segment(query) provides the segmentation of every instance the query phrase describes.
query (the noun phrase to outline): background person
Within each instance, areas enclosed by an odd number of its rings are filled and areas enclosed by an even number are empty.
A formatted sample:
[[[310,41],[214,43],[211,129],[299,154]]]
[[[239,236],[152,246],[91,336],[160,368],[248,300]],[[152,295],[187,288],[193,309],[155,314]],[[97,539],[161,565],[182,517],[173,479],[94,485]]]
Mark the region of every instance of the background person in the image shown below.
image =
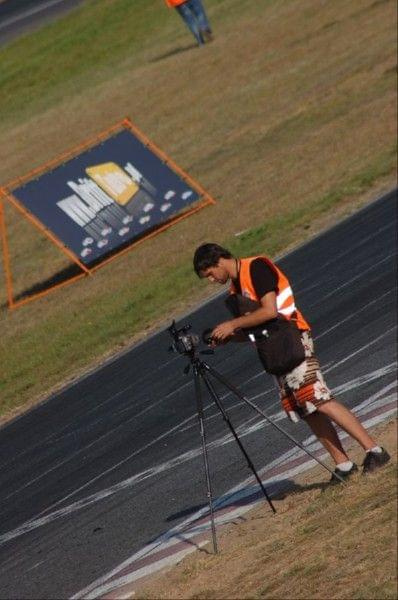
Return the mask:
[[[244,301],[255,302],[255,308],[232,319],[218,324],[213,330],[211,336],[216,343],[224,343],[233,339],[243,329],[255,328],[267,322],[270,329],[277,321],[277,317],[290,320],[300,331],[304,360],[290,371],[277,376],[282,405],[288,416],[294,421],[303,418],[331,456],[336,465],[335,472],[346,480],[358,467],[350,460],[341,443],[332,421],[338,425],[362,446],[366,453],[363,465],[363,473],[372,471],[385,464],[390,458],[389,454],[375,442],[352,412],[334,399],[323,378],[318,360],[315,356],[310,328],[307,322],[296,306],[289,281],[280,269],[266,257],[236,258],[226,249],[216,244],[208,243],[200,246],[196,249],[193,262],[195,271],[200,278],[207,278],[211,283],[225,284],[230,281],[230,294],[234,294]],[[332,481],[337,482],[336,478],[332,477]]]
[[[175,8],[194,36],[199,46],[203,45],[207,41],[211,41],[213,38],[212,32],[204,7],[201,0],[165,0],[167,6]]]

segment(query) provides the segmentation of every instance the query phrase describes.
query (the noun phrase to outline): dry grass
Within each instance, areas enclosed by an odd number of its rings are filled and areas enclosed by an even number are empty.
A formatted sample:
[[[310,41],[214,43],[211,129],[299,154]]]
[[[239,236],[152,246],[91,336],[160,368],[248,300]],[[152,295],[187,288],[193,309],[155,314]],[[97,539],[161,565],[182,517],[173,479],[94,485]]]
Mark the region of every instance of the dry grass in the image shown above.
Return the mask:
[[[4,287],[0,296],[0,363],[0,413],[10,415],[109,352],[113,352],[143,332],[191,305],[208,293],[195,280],[190,267],[193,249],[206,239],[231,244],[241,252],[262,251],[272,255],[305,238],[317,225],[316,219],[341,215],[359,204],[365,191],[391,188],[395,181],[396,98],[395,79],[395,3],[390,0],[271,1],[263,2],[207,0],[216,35],[216,41],[200,50],[190,47],[190,37],[172,12],[161,30],[149,34],[141,48],[119,50],[118,65],[99,64],[98,69],[74,76],[48,95],[47,105],[32,98],[32,112],[13,113],[3,122],[0,155],[0,180],[4,182],[38,165],[126,115],[210,191],[219,203],[180,223],[89,278],[13,313],[6,312]],[[7,211],[17,293],[46,278],[65,265],[64,259],[39,235]],[[234,234],[260,226],[253,234],[236,238]],[[94,10],[98,3],[90,2],[87,8]]]
[[[142,599],[189,598],[222,598],[317,599],[397,599],[396,476],[396,422],[377,427],[377,438],[395,454],[391,465],[365,478],[359,474],[345,486],[325,486],[319,483],[328,477],[318,468],[297,478],[295,490],[287,494],[284,499],[276,501],[277,515],[271,516],[267,506],[263,505],[253,510],[244,521],[229,525],[219,537],[221,552],[217,555],[196,552],[185,559],[177,566],[166,573],[152,578],[140,586],[135,586],[135,594],[129,597]],[[352,454],[359,462],[362,458],[362,453],[355,449]]]

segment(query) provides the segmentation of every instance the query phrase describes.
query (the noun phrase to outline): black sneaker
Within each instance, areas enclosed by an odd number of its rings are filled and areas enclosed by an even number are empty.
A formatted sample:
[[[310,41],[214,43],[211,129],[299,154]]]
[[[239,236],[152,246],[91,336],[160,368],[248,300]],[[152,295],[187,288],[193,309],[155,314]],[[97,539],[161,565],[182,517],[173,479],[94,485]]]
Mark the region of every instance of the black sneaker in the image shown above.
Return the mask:
[[[213,34],[211,30],[201,30],[201,35],[203,38],[205,42],[210,42],[214,40],[214,38]]]
[[[339,476],[341,479],[337,478],[333,474],[329,482],[335,484],[340,483],[342,478],[342,480],[346,481],[350,478],[352,474],[358,471],[358,466],[354,463],[349,471],[344,471],[342,470],[337,467],[335,468],[334,473]]]
[[[371,451],[367,452],[362,466],[363,468],[362,473],[364,474],[372,472],[376,470],[386,464],[391,458],[388,452],[382,447],[382,452],[373,452]]]

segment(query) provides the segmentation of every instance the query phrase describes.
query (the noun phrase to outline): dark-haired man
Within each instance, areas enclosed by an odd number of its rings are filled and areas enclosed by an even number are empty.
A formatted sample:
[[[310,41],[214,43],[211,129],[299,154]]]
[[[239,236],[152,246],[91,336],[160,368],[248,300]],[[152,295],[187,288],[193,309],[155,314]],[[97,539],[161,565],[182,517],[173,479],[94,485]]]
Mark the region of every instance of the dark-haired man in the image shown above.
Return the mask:
[[[270,327],[280,319],[287,320],[299,330],[303,352],[303,360],[291,370],[277,376],[282,405],[288,416],[294,421],[303,418],[331,456],[336,465],[336,473],[345,480],[357,470],[357,466],[350,460],[341,443],[332,421],[343,429],[364,448],[366,453],[363,465],[363,473],[370,472],[385,464],[390,458],[389,454],[375,442],[352,412],[334,399],[323,378],[318,359],[315,357],[310,327],[296,305],[292,289],[286,276],[271,260],[264,256],[245,258],[235,258],[230,251],[214,243],[206,243],[196,249],[193,262],[197,275],[214,283],[225,284],[230,281],[230,293],[241,300],[240,306],[245,306],[245,301],[251,302],[251,310],[241,310],[238,316],[217,325],[212,332],[212,339],[217,343],[225,343],[244,330],[249,330],[266,324]],[[333,477],[331,481],[339,481]]]

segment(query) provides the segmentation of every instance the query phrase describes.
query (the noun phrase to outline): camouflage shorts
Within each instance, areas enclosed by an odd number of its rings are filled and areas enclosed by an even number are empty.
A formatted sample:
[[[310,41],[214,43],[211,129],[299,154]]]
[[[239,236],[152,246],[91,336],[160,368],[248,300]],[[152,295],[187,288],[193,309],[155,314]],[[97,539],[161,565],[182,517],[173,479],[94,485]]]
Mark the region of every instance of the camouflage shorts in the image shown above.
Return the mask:
[[[295,422],[304,417],[316,411],[318,406],[327,401],[333,398],[330,390],[327,386],[323,378],[318,360],[314,354],[314,347],[312,337],[310,331],[302,331],[301,338],[305,351],[305,360],[290,372],[276,378],[279,386],[280,396],[283,407],[290,419]]]

